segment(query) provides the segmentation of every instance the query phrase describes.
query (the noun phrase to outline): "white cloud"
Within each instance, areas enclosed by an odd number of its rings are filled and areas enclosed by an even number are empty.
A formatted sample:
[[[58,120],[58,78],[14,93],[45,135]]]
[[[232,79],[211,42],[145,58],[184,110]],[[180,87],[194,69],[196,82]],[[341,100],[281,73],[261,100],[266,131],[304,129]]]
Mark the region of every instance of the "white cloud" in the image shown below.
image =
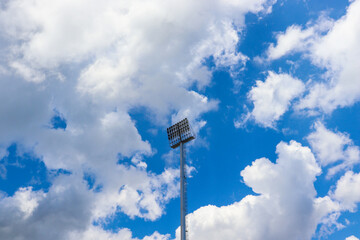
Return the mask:
[[[34,122],[41,126],[46,124],[49,117],[54,107],[65,115],[70,125],[83,125],[86,120],[88,129],[115,109],[125,112],[134,107],[145,106],[153,114],[158,116],[157,121],[164,124],[168,115],[177,112],[194,120],[203,113],[215,109],[218,103],[194,91],[188,91],[187,87],[195,83],[202,87],[208,85],[211,77],[211,70],[205,68],[201,65],[205,58],[213,56],[217,65],[230,67],[246,59],[235,50],[240,38],[236,32],[244,27],[244,15],[248,12],[267,11],[273,2],[263,0],[253,1],[214,1],[210,5],[208,1],[186,2],[154,0],[145,2],[140,0],[132,2],[108,0],[100,4],[95,1],[56,1],[51,3],[42,0],[30,1],[16,0],[7,3],[0,12],[0,23],[3,35],[12,40],[7,56],[11,61],[7,64],[13,67],[21,76],[30,81],[40,83],[38,87],[32,86],[27,92],[43,98],[38,100],[49,105],[38,107],[44,117]],[[12,141],[19,139],[23,130],[28,124],[24,123],[16,136],[12,136]],[[16,90],[22,83],[8,81],[7,86],[17,84]],[[31,126],[28,135],[32,135],[38,128]],[[61,83],[55,81],[61,70]],[[8,109],[4,109],[4,114],[12,112],[10,104]],[[21,118],[32,123],[28,116]],[[71,77],[79,74],[79,79]],[[35,99],[30,99],[29,103],[33,103]],[[24,112],[20,107],[17,112]],[[40,116],[33,113],[33,118]],[[75,72],[71,76],[68,71]],[[71,129],[78,132],[83,130]]]
[[[321,170],[309,148],[303,146],[293,140],[289,144],[282,142],[277,145],[278,160],[274,163],[264,157],[254,161],[251,166],[246,167],[241,173],[245,183],[258,195],[248,195],[240,201],[227,206],[218,207],[209,205],[203,207],[188,215],[189,235],[191,239],[245,239],[253,240],[262,239],[276,240],[287,239],[310,239],[315,233],[318,224],[325,224],[330,227],[336,224],[336,213],[340,208],[339,204],[330,199],[330,197],[317,198],[314,183]],[[179,228],[176,235],[179,240]]]
[[[358,238],[353,235],[348,237],[344,240],[360,240]]]
[[[98,184],[103,184],[103,188],[97,196],[95,207],[93,213],[95,219],[103,219],[107,216],[115,213],[118,207],[131,218],[140,217],[151,220],[154,220],[158,218],[163,214],[164,206],[170,199],[177,197],[179,194],[179,175],[177,169],[165,169],[164,172],[158,175],[148,173],[144,168],[126,167],[121,165],[112,170],[108,168],[106,176],[98,174]],[[115,176],[119,176],[115,182]]]
[[[275,46],[272,42],[266,52],[267,60],[275,60],[280,58],[286,55],[297,52],[304,51],[311,47],[321,36],[325,32],[329,30],[334,25],[333,21],[325,16],[321,16],[316,22],[304,30],[301,26],[295,25],[288,27],[284,33],[278,33],[276,36],[277,42]]]
[[[304,52],[306,57],[310,59],[313,64],[319,67],[327,70],[323,77],[322,81],[315,81],[309,87],[309,92],[299,103],[296,108],[300,110],[305,110],[312,114],[318,112],[330,113],[335,109],[339,107],[351,106],[360,99],[360,83],[359,79],[360,71],[360,67],[358,59],[360,55],[359,45],[360,41],[360,0],[355,0],[350,3],[346,15],[336,21],[325,18],[321,18],[318,22],[307,28],[303,29],[299,26],[294,25],[289,27],[285,33],[281,33],[277,35],[277,46],[271,45],[267,52],[269,60],[273,60],[297,51]]]
[[[328,172],[328,176],[331,176],[343,169],[351,168],[354,165],[360,162],[360,152],[359,147],[354,145],[353,141],[347,136],[349,135],[338,132],[333,132],[325,128],[325,127],[320,121],[314,124],[315,131],[310,134],[307,138],[309,142],[321,165],[324,166],[332,165]]]
[[[256,81],[256,86],[253,87],[248,94],[248,98],[251,100],[254,105],[253,109],[242,121],[236,121],[235,126],[239,127],[244,124],[250,119],[254,119],[256,123],[257,123],[265,127],[275,127],[276,121],[278,121],[280,118],[288,109],[292,100],[297,97],[301,95],[305,88],[303,83],[298,79],[294,78],[290,75],[281,73],[279,74],[270,71],[265,81]]]
[[[0,200],[0,224],[2,227],[0,230],[1,239],[7,240],[14,239],[65,239],[67,232],[76,229],[82,229],[89,223],[91,206],[89,204],[92,197],[90,192],[87,189],[86,185],[77,180],[64,177],[66,178],[59,178],[54,183],[49,192],[45,193],[42,191],[33,191],[31,188],[18,190],[13,197],[5,197]]]
[[[14,205],[17,206],[19,212],[22,216],[24,220],[25,220],[31,216],[36,208],[38,207],[39,203],[39,201],[43,198],[44,194],[42,191],[36,192],[32,192],[32,187],[27,187],[29,188],[19,188],[19,190],[12,197],[1,199],[2,203],[2,207],[6,207],[10,209],[12,209]]]
[[[332,194],[334,198],[340,202],[344,208],[349,209],[352,211],[355,211],[358,203],[360,202],[360,173],[355,173],[351,171],[346,172],[338,181],[335,190]]]
[[[314,34],[314,30],[311,28],[304,30],[302,30],[300,26],[295,25],[288,27],[285,33],[279,34],[277,36],[277,45],[271,44],[268,50],[267,51],[267,56],[269,60],[274,60],[279,58],[292,52],[303,50],[306,46],[308,44],[310,44],[305,40],[309,40]]]
[[[334,231],[346,227],[338,220],[344,210],[354,212],[360,200],[360,174],[350,171],[345,174],[329,192],[327,196],[318,197],[313,184],[321,173],[321,167],[308,147],[304,147],[298,142],[292,141],[288,144],[281,141],[277,146],[276,151],[278,158],[275,163],[266,158],[261,158],[254,161],[251,166],[247,166],[241,173],[245,184],[251,188],[257,195],[248,195],[240,201],[227,206],[218,207],[211,205],[202,207],[187,216],[190,237],[196,239],[247,239],[251,240],[262,239],[311,239],[316,236],[325,238]],[[330,132],[324,128],[319,122],[316,126],[317,132],[313,133],[329,139],[336,138],[344,140],[347,136]],[[325,129],[330,136],[324,136]],[[176,236],[179,240],[179,228]],[[347,143],[352,142],[348,138]],[[311,139],[315,139],[314,134]]]
[[[141,0],[127,1],[107,0],[100,2],[94,0],[56,1],[36,0],[32,1],[14,0],[6,3],[0,10],[0,32],[8,41],[5,66],[9,71],[0,80],[0,101],[6,103],[0,105],[0,115],[8,117],[0,119],[0,144],[5,147],[14,142],[41,159],[48,169],[64,168],[71,171],[73,175],[56,179],[48,192],[38,200],[30,195],[44,193],[24,190],[23,211],[12,197],[1,199],[0,226],[6,226],[7,230],[0,232],[0,239],[30,238],[35,239],[67,239],[66,234],[74,233],[85,239],[93,232],[106,239],[131,239],[131,232],[127,230],[112,234],[92,226],[92,221],[100,221],[120,210],[132,218],[138,217],[153,220],[163,215],[165,204],[171,199],[178,196],[178,175],[176,169],[165,169],[161,174],[154,174],[147,171],[144,157],[154,154],[149,142],[140,135],[128,112],[135,108],[144,107],[156,125],[164,126],[171,119],[188,117],[198,130],[207,122],[200,119],[203,113],[216,109],[218,102],[190,89],[195,84],[200,90],[210,84],[213,69],[204,68],[203,63],[206,58],[213,57],[217,67],[226,67],[233,71],[232,65],[243,64],[248,59],[236,50],[239,40],[238,32],[245,28],[244,19],[247,13],[269,12],[274,1],[259,0],[255,1],[210,1]],[[95,184],[102,190],[92,191],[80,180],[84,171],[95,175]],[[51,119],[57,111],[66,119],[66,129],[52,129]],[[119,157],[135,157],[132,165],[118,164]],[[166,239],[167,237],[155,233],[143,239]],[[4,202],[9,202],[12,208],[5,208]],[[24,210],[29,216],[23,220]]]
[[[103,230],[100,226],[92,226],[92,210],[96,205],[97,193],[88,190],[86,183],[77,176],[74,175],[70,176],[59,176],[51,187],[48,192],[38,191],[33,191],[32,188],[24,188],[20,189],[11,197],[2,197],[0,200],[0,225],[1,223],[0,233],[1,239],[7,240],[18,239],[32,239],[36,240],[45,239],[63,240],[74,239],[86,240],[90,239],[103,240],[116,239],[127,240],[138,240],[138,238],[133,238],[130,229],[120,229],[115,233]],[[165,240],[169,239],[169,235],[162,235],[156,232],[150,236],[143,238],[143,240]]]
[[[7,174],[6,163],[4,159],[4,158],[8,156],[9,153],[7,149],[1,146],[0,147],[0,178],[5,179],[6,179]]]
[[[78,232],[72,232],[69,237],[68,239],[71,240],[100,240],[98,239],[105,240],[139,240],[138,238],[134,239],[130,230],[128,229],[122,229],[115,233],[110,232],[102,229],[100,227],[92,226],[84,232],[76,233]],[[155,232],[150,236],[146,236],[141,240],[168,240],[170,236],[168,235],[162,235],[157,232]]]
[[[5,148],[1,146],[0,147],[0,159],[1,161],[4,157],[8,156],[8,150]]]
[[[68,125],[65,131],[61,129],[41,129],[36,132],[37,136],[33,136],[30,140],[38,138],[38,143],[34,146],[34,150],[38,155],[43,157],[43,160],[47,166],[52,169],[63,168],[71,170],[87,167],[97,169],[101,168],[101,165],[116,164],[118,153],[128,157],[137,152],[148,155],[152,153],[151,146],[147,141],[143,141],[135,126],[135,124],[127,113],[121,112],[113,112],[105,113],[103,117],[99,119],[91,119],[87,120],[81,119],[72,119],[79,116],[70,116],[77,113],[73,113],[68,113],[66,117]],[[97,117],[91,115],[88,117]]]
[[[84,94],[89,94],[98,100],[121,103],[128,107],[143,105],[162,114],[188,106],[181,99],[190,99],[186,102],[199,103],[198,99],[183,88],[195,83],[200,87],[208,86],[212,72],[201,65],[204,59],[213,55],[216,65],[230,67],[237,63],[246,61],[246,57],[236,51],[236,47],[239,41],[237,30],[244,28],[244,13],[266,11],[270,4],[265,0],[241,2],[237,1],[221,1],[213,0],[211,4],[207,1],[198,1],[195,5],[194,1],[165,1],[161,0],[147,1],[120,1],[108,0],[99,4],[95,1],[58,1],[50,3],[42,0],[27,2],[17,0],[9,3],[7,8],[1,12],[0,22],[7,34],[20,41],[20,45],[15,45],[12,57],[17,59],[14,64],[18,72],[29,80],[38,82],[44,80],[43,69],[55,71],[60,66],[84,61],[88,63],[81,73],[77,86],[78,91]],[[190,115],[196,118],[199,112]]]
[[[31,81],[37,83],[41,82],[45,80],[45,74],[44,74],[41,72],[31,68],[19,62],[12,62],[10,65],[11,67],[15,69],[16,72],[20,75],[26,80]]]

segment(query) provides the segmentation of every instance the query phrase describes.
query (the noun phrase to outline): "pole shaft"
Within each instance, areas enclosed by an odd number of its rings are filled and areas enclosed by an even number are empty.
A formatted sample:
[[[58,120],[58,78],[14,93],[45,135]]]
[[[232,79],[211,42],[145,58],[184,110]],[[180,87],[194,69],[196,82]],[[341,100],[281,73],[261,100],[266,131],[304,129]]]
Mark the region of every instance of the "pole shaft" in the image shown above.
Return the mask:
[[[181,142],[180,145],[180,188],[181,208],[181,240],[186,240],[186,223],[185,219],[186,215],[185,196],[185,158],[184,147],[184,143]]]

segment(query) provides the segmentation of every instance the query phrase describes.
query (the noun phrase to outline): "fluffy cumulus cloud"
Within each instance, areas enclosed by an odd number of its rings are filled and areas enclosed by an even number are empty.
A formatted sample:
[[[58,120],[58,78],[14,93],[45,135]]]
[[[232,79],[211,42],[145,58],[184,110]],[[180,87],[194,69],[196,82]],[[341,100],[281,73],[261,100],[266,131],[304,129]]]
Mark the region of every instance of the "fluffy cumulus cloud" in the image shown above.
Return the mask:
[[[320,223],[325,229],[336,225],[336,217],[341,209],[341,204],[329,196],[321,197],[316,197],[317,193],[313,185],[316,178],[321,173],[321,169],[310,149],[294,141],[289,143],[281,142],[277,145],[276,151],[278,158],[275,164],[266,158],[261,158],[254,161],[251,166],[246,167],[241,173],[244,181],[257,195],[248,195],[240,201],[227,206],[218,207],[209,205],[201,208],[188,215],[189,237],[195,239],[247,239],[251,240],[264,239],[284,240],[291,239],[310,239],[315,233],[317,227]]]
[[[66,234],[68,231],[85,228],[89,222],[91,213],[90,211],[91,207],[88,199],[92,197],[85,184],[75,179],[66,177],[67,178],[58,178],[47,194],[42,191],[34,191],[30,188],[24,188],[20,189],[11,197],[5,197],[0,200],[1,222],[0,234],[2,239],[61,239],[63,234]]]
[[[130,229],[121,229],[115,233],[111,233],[107,232],[100,227],[93,226],[91,220],[92,210],[95,206],[93,201],[88,201],[97,197],[93,192],[89,192],[87,184],[80,178],[63,176],[56,180],[48,192],[38,191],[34,191],[31,187],[27,188],[21,188],[11,197],[5,197],[0,200],[0,211],[1,215],[0,220],[0,235],[2,239],[95,239],[107,239],[138,240],[137,238],[133,238]],[[168,239],[168,235],[162,235],[156,232],[150,236],[143,238],[143,240],[163,240]]]
[[[345,175],[340,178],[336,185],[336,189],[333,193],[334,198],[341,202],[344,208],[350,209],[351,211],[355,211],[358,203],[360,202],[360,173],[355,173],[351,171],[347,171]]]
[[[116,207],[118,207],[131,218],[138,217],[154,220],[160,217],[163,212],[164,204],[168,202],[171,199],[178,196],[179,192],[178,187],[179,180],[178,173],[178,169],[165,169],[163,173],[157,175],[147,172],[146,169],[141,169],[134,167],[126,167],[121,164],[112,175],[110,168],[107,172],[109,173],[103,181],[101,194],[96,198],[96,206],[93,212],[95,219],[102,219],[116,212]],[[113,181],[115,175],[119,176],[116,182],[110,183],[111,179]],[[98,173],[97,177],[102,177],[104,176]]]
[[[69,236],[68,240],[96,240],[100,239],[113,240],[140,240],[140,239],[132,237],[132,232],[128,229],[122,229],[116,233],[113,233],[105,231],[99,227],[91,226],[84,232],[72,232]],[[141,240],[169,240],[169,235],[162,235],[157,232],[155,232],[150,236],[146,236]]]
[[[358,238],[352,235],[352,236],[347,237],[345,240],[358,240]]]
[[[0,61],[0,101],[6,103],[0,105],[0,115],[8,117],[0,119],[0,139],[1,155],[5,157],[7,146],[15,142],[26,152],[31,152],[43,161],[48,169],[65,169],[72,172],[55,178],[48,192],[26,188],[19,189],[13,196],[0,196],[0,239],[7,239],[132,239],[131,230],[123,229],[116,233],[109,233],[91,224],[95,221],[100,222],[120,210],[132,218],[139,217],[151,220],[157,219],[163,214],[165,203],[178,195],[178,178],[175,169],[164,169],[163,173],[155,174],[147,171],[146,157],[155,154],[149,142],[143,139],[129,113],[133,109],[144,108],[155,124],[162,126],[171,118],[175,121],[187,115],[198,129],[206,123],[200,118],[203,113],[216,109],[218,102],[203,95],[199,92],[210,83],[213,69],[204,66],[204,61],[212,56],[216,67],[225,67],[234,74],[235,67],[245,64],[247,57],[236,51],[239,40],[238,32],[244,28],[244,17],[246,13],[269,12],[274,1],[260,0],[253,1],[219,0],[184,1],[144,0],[126,1],[107,0],[100,3],[93,0],[57,1],[34,0],[12,0],[0,4],[0,49],[4,57]],[[162,240],[169,237],[156,232],[143,240]],[[92,187],[82,180],[84,173],[95,180]],[[63,120],[62,127],[55,127],[52,120],[55,116]],[[121,159],[126,157],[131,158],[131,165],[122,164]],[[0,174],[6,172],[1,165]]]
[[[304,29],[298,25],[291,26],[283,33],[277,35],[277,42],[276,46],[272,44],[267,51],[268,59],[273,60],[297,51],[304,52],[306,56],[314,65],[327,70],[320,82],[316,81],[310,84],[308,93],[300,102],[296,107],[300,110],[305,110],[312,113],[319,111],[329,113],[339,107],[350,106],[360,100],[360,90],[359,71],[360,67],[358,59],[360,55],[359,45],[360,41],[360,0],[355,0],[350,3],[346,15],[335,21],[327,18],[322,18],[310,27]]]
[[[327,129],[320,121],[314,124],[315,131],[310,134],[307,138],[311,146],[319,161],[322,166],[331,166],[328,172],[328,176],[332,176],[337,172],[343,169],[347,169],[360,162],[360,152],[359,147],[354,145],[353,141],[350,139],[348,135],[343,133],[337,132],[333,132]]]
[[[275,127],[276,123],[280,118],[288,109],[293,99],[301,95],[305,87],[301,81],[287,74],[282,73],[278,74],[270,71],[265,81],[256,81],[256,85],[251,89],[248,95],[249,100],[253,103],[254,106],[252,111],[246,115],[239,121],[235,121],[235,126],[239,127],[246,123],[248,120],[253,119],[257,123],[265,127]]]
[[[59,67],[72,63],[85,64],[75,85],[76,92],[105,103],[116,104],[126,108],[137,106],[146,106],[162,116],[173,110],[197,106],[189,109],[188,115],[195,118],[201,113],[213,108],[216,103],[207,101],[205,97],[187,90],[186,87],[196,84],[201,88],[209,84],[212,71],[202,65],[204,59],[212,56],[217,66],[229,67],[244,63],[247,58],[235,50],[239,40],[238,32],[244,25],[244,13],[266,11],[268,3],[264,0],[243,2],[237,1],[199,1],[195,4],[191,1],[119,1],[109,0],[100,4],[95,1],[65,1],[49,2],[41,0],[26,2],[20,0],[9,2],[1,15],[1,23],[6,34],[16,39],[19,43],[12,47],[9,66],[26,79],[33,82],[41,82],[50,76],[59,76]],[[179,102],[178,99],[187,99]]]
[[[276,36],[277,43],[275,44],[271,43],[266,53],[267,60],[270,61],[278,59],[284,56],[295,52],[304,51],[312,45],[319,35],[329,30],[333,25],[333,21],[325,16],[321,16],[318,20],[314,25],[304,29],[300,26],[296,25],[289,26],[284,33],[278,33]]]

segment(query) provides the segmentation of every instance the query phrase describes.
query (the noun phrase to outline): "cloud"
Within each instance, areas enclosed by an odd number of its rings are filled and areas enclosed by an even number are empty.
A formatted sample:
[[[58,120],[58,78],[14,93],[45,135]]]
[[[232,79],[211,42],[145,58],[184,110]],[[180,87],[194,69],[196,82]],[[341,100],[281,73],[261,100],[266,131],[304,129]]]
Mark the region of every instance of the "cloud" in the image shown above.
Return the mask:
[[[279,33],[275,36],[277,41],[275,46],[272,42],[266,52],[266,60],[270,61],[275,60],[287,55],[297,52],[305,51],[311,47],[321,36],[323,34],[333,27],[334,21],[322,15],[317,21],[310,26],[304,29],[300,26],[296,25],[289,26],[284,33]]]
[[[358,238],[353,235],[348,237],[344,240],[358,240]]]
[[[179,178],[178,169],[166,169],[159,175],[148,173],[145,168],[126,167],[122,165],[118,165],[112,172],[109,168],[106,177],[100,173],[98,175],[98,184],[103,186],[101,191],[97,195],[95,207],[93,213],[93,218],[101,221],[114,214],[119,209],[131,218],[139,217],[151,220],[158,219],[163,213],[165,204],[171,199],[179,196]],[[115,182],[115,176],[119,176]]]
[[[325,224],[330,227],[337,223],[333,218],[340,209],[339,204],[328,196],[322,197],[316,197],[317,193],[314,187],[314,183],[321,170],[309,148],[301,146],[299,142],[291,141],[290,143],[280,142],[275,149],[278,156],[275,164],[266,158],[261,158],[254,161],[251,166],[247,166],[241,173],[246,185],[250,187],[258,195],[248,195],[240,201],[227,206],[216,207],[211,205],[202,207],[188,215],[189,237],[196,239],[247,239],[251,240],[264,239],[274,240],[289,239],[310,239],[315,233],[317,226]]]
[[[360,1],[356,0],[351,2],[345,15],[336,21],[322,17],[314,24],[304,29],[296,25],[291,26],[283,33],[277,34],[277,42],[276,46],[271,44],[267,52],[267,56],[269,60],[277,59],[285,55],[297,52],[303,52],[305,57],[311,60],[312,64],[322,69],[326,69],[326,73],[322,77],[321,81],[314,81],[309,87],[309,93],[295,106],[299,110],[303,110],[307,111],[311,114],[320,112],[331,113],[335,108],[350,106],[360,100],[359,63],[358,59],[360,55],[359,48],[360,37],[359,33],[360,19]]]
[[[137,130],[134,122],[126,112],[108,112],[101,119],[91,119],[95,122],[89,122],[74,120],[68,114],[67,119],[68,123],[65,132],[61,129],[47,129],[37,132],[39,140],[34,149],[38,156],[42,156],[47,167],[56,169],[63,168],[71,170],[81,168],[81,166],[92,168],[100,168],[100,165],[115,164],[119,153],[123,156],[129,157],[136,153],[141,153],[147,155],[152,154],[152,150],[149,142],[143,140]],[[98,159],[102,159],[101,163]]]
[[[122,229],[115,233],[110,232],[102,229],[100,227],[92,226],[84,232],[78,233],[75,232],[71,233],[68,239],[71,240],[96,240],[100,239],[109,240],[140,240],[137,238],[133,238],[130,230],[125,228],[126,229]],[[141,240],[168,240],[170,236],[168,235],[162,235],[157,232],[155,232],[150,236],[146,236]]]
[[[45,193],[42,191],[33,191],[31,187],[19,189],[12,197],[5,197],[0,200],[0,209],[1,215],[0,220],[1,224],[0,233],[1,238],[6,240],[15,239],[63,239],[66,235],[68,231],[85,228],[89,221],[91,213],[88,199],[92,197],[90,192],[87,189],[86,185],[74,179],[66,178],[59,178],[54,183],[49,192]]]
[[[64,115],[72,131],[77,134],[84,129],[74,129],[75,126],[86,126],[90,129],[114,110],[126,113],[131,109],[144,106],[153,115],[157,116],[157,123],[166,124],[169,114],[178,113],[193,120],[198,118],[202,113],[216,109],[218,102],[189,89],[195,83],[201,88],[209,84],[212,70],[202,65],[205,59],[212,56],[217,66],[230,67],[237,63],[242,64],[245,58],[236,50],[239,40],[238,31],[244,28],[244,15],[248,12],[256,13],[268,10],[272,3],[264,0],[243,2],[237,1],[213,1],[212,5],[206,1],[186,2],[154,0],[150,2],[136,1],[131,2],[108,0],[100,4],[95,1],[56,1],[51,3],[41,0],[31,1],[16,0],[6,3],[0,12],[1,35],[9,41],[7,48],[7,67],[25,79],[39,85],[18,89],[26,83],[19,81],[13,81],[14,75],[8,75],[3,89],[13,88],[20,97],[24,90],[32,96],[25,100],[21,96],[17,106],[33,103],[40,112],[32,114],[32,118],[41,117],[32,123],[28,114],[21,119],[26,120],[16,134],[6,134],[12,131],[5,131],[5,136],[16,142],[24,136],[36,135],[40,128],[46,124],[54,108]],[[1,114],[14,113],[13,107],[8,104]],[[30,133],[24,134],[24,128],[33,123],[38,125],[28,127]],[[18,106],[16,115],[26,111]]]
[[[248,99],[252,102],[254,106],[253,110],[249,113],[240,121],[235,121],[235,126],[240,127],[249,120],[252,119],[261,126],[274,128],[277,122],[280,118],[288,109],[292,100],[301,95],[305,88],[304,84],[299,80],[287,74],[282,73],[278,74],[270,71],[265,81],[256,81],[256,85],[252,88],[248,94]]]
[[[314,124],[315,131],[310,134],[307,138],[310,144],[312,149],[316,155],[322,167],[330,165],[331,167],[328,171],[328,176],[331,176],[341,170],[350,168],[354,165],[360,163],[360,152],[359,147],[354,145],[353,141],[350,139],[348,135],[340,132],[333,132],[325,128],[325,127],[320,121]]]
[[[97,193],[88,190],[88,187],[85,181],[75,175],[69,176],[64,175],[57,178],[47,193],[45,193],[41,190],[35,191],[31,188],[21,188],[11,197],[2,197],[0,200],[0,225],[1,223],[0,233],[1,239],[7,240],[14,239],[52,239],[56,240],[75,239],[104,239],[138,240],[138,238],[133,238],[130,229],[121,229],[114,233],[109,231],[105,231],[99,226],[92,226],[92,210],[95,206],[94,198],[96,198]],[[169,236],[160,234],[156,232],[150,236],[143,238],[143,240],[166,240]]]
[[[287,28],[285,33],[277,34],[277,45],[271,44],[270,45],[267,51],[267,60],[273,60],[278,59],[285,55],[289,54],[293,52],[300,51],[306,48],[309,43],[308,42],[314,34],[313,28],[302,30],[300,26],[294,25]]]
[[[338,181],[335,190],[332,194],[334,198],[335,199],[342,203],[342,206],[347,209],[348,209],[353,212],[356,210],[357,205],[360,201],[360,173],[355,173],[351,171],[346,172]]]
[[[7,149],[4,148],[0,146],[0,178],[5,179],[6,177],[7,172],[6,167],[6,163],[5,165],[3,158],[4,160],[4,157],[8,156],[8,152]]]
[[[6,68],[6,74],[1,75],[0,88],[0,101],[5,102],[0,107],[0,115],[8,117],[0,119],[0,145],[6,147],[14,143],[44,162],[48,170],[61,168],[70,171],[70,176],[55,177],[49,192],[35,191],[30,188],[20,190],[13,196],[2,198],[0,203],[2,227],[0,234],[1,239],[29,238],[34,239],[68,239],[69,235],[76,239],[88,239],[91,234],[106,239],[132,239],[130,230],[123,229],[116,233],[110,233],[92,225],[92,222],[102,222],[120,210],[131,218],[138,217],[153,221],[161,216],[168,201],[178,196],[178,178],[176,169],[168,168],[158,175],[147,171],[146,157],[155,154],[149,141],[141,136],[130,113],[134,109],[144,108],[153,124],[162,127],[171,120],[187,117],[195,124],[194,129],[200,129],[206,122],[201,119],[202,114],[217,109],[218,101],[205,97],[200,91],[210,84],[213,70],[204,66],[205,59],[212,57],[216,66],[235,71],[234,65],[244,65],[248,58],[236,50],[240,40],[238,34],[245,26],[244,20],[247,13],[268,13],[274,1],[259,0],[255,1],[204,1],[166,1],[162,0],[144,1],[127,1],[107,0],[100,3],[94,0],[54,1],[36,0],[32,1],[14,0],[2,5],[0,11],[1,38],[7,39],[1,47],[6,56],[0,64]],[[66,123],[65,129],[54,129],[50,120],[59,114]],[[85,173],[94,175],[94,186],[90,189],[82,179]],[[165,239],[169,236],[155,233],[145,239]],[[125,157],[134,159],[129,166],[120,161]]]
[[[100,108],[89,105],[73,97],[67,108],[61,109],[65,114],[68,123],[66,129],[54,129],[49,126],[54,112],[51,105],[51,98],[46,91],[31,83],[23,83],[19,80],[6,79],[0,83],[7,87],[1,89],[7,89],[0,98],[11,100],[12,105],[1,105],[0,109],[3,113],[7,113],[7,117],[0,120],[0,127],[3,133],[0,138],[4,145],[21,140],[18,144],[25,152],[30,152],[39,157],[46,165],[47,169],[65,169],[72,172],[89,172],[95,175],[97,185],[102,186],[102,190],[97,194],[105,197],[97,197],[98,201],[96,216],[101,217],[114,213],[119,205],[122,211],[133,217],[140,217],[150,219],[155,219],[161,216],[165,205],[170,200],[168,189],[171,184],[171,196],[176,198],[177,192],[173,192],[177,182],[174,170],[169,169],[164,171],[164,175],[171,171],[173,183],[169,180],[161,180],[160,176],[148,174],[145,168],[140,167],[144,163],[143,159],[135,163],[140,166],[127,167],[117,164],[119,157],[130,157],[136,154],[142,157],[153,154],[149,142],[143,140],[135,127],[135,123],[127,113],[116,111],[107,112]],[[134,203],[132,210],[126,208],[124,204],[128,199],[119,200],[119,190],[125,185],[140,196]],[[6,166],[1,166],[1,177],[6,175]],[[19,106],[16,110],[13,106]]]
[[[238,32],[244,27],[244,15],[248,12],[255,13],[268,10],[270,4],[266,0],[248,1],[244,4],[237,1],[221,1],[213,0],[211,5],[206,1],[199,1],[195,4],[191,1],[182,2],[157,0],[146,2],[139,0],[132,2],[108,0],[99,5],[96,1],[58,1],[50,3],[40,0],[29,2],[19,0],[8,3],[6,8],[0,13],[0,21],[6,34],[16,40],[10,55],[14,60],[11,66],[28,81],[40,82],[50,75],[71,64],[83,64],[76,86],[77,91],[94,99],[109,104],[120,103],[125,109],[141,105],[150,108],[152,112],[161,115],[160,119],[173,111],[177,111],[190,105],[202,103],[206,106],[188,113],[192,118],[196,118],[203,112],[213,108],[216,103],[211,101],[205,103],[195,94],[185,89],[195,83],[200,89],[210,83],[212,71],[203,66],[203,60],[212,56],[218,67],[229,67],[246,62],[246,57],[236,51],[239,40]]]
[[[15,71],[25,79],[29,81],[37,83],[41,82],[45,80],[45,74],[44,74],[39,71],[29,67],[22,63],[18,62],[13,62],[9,64]]]

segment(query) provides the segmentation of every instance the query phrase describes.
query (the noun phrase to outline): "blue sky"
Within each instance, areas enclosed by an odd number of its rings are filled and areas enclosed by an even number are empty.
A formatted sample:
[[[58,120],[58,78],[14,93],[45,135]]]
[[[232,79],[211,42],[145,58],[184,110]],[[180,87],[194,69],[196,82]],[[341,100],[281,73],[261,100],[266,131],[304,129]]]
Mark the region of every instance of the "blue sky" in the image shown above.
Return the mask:
[[[162,240],[179,239],[180,210],[179,183],[179,149],[170,149],[165,128],[185,117],[189,119],[198,138],[187,145],[188,193],[188,227],[190,239],[205,240],[211,239],[268,240],[309,239],[357,240],[360,236],[360,216],[358,211],[360,200],[360,45],[360,1],[262,0],[135,0],[131,1],[59,0],[5,0],[0,3],[0,222],[0,239],[107,240]]]

